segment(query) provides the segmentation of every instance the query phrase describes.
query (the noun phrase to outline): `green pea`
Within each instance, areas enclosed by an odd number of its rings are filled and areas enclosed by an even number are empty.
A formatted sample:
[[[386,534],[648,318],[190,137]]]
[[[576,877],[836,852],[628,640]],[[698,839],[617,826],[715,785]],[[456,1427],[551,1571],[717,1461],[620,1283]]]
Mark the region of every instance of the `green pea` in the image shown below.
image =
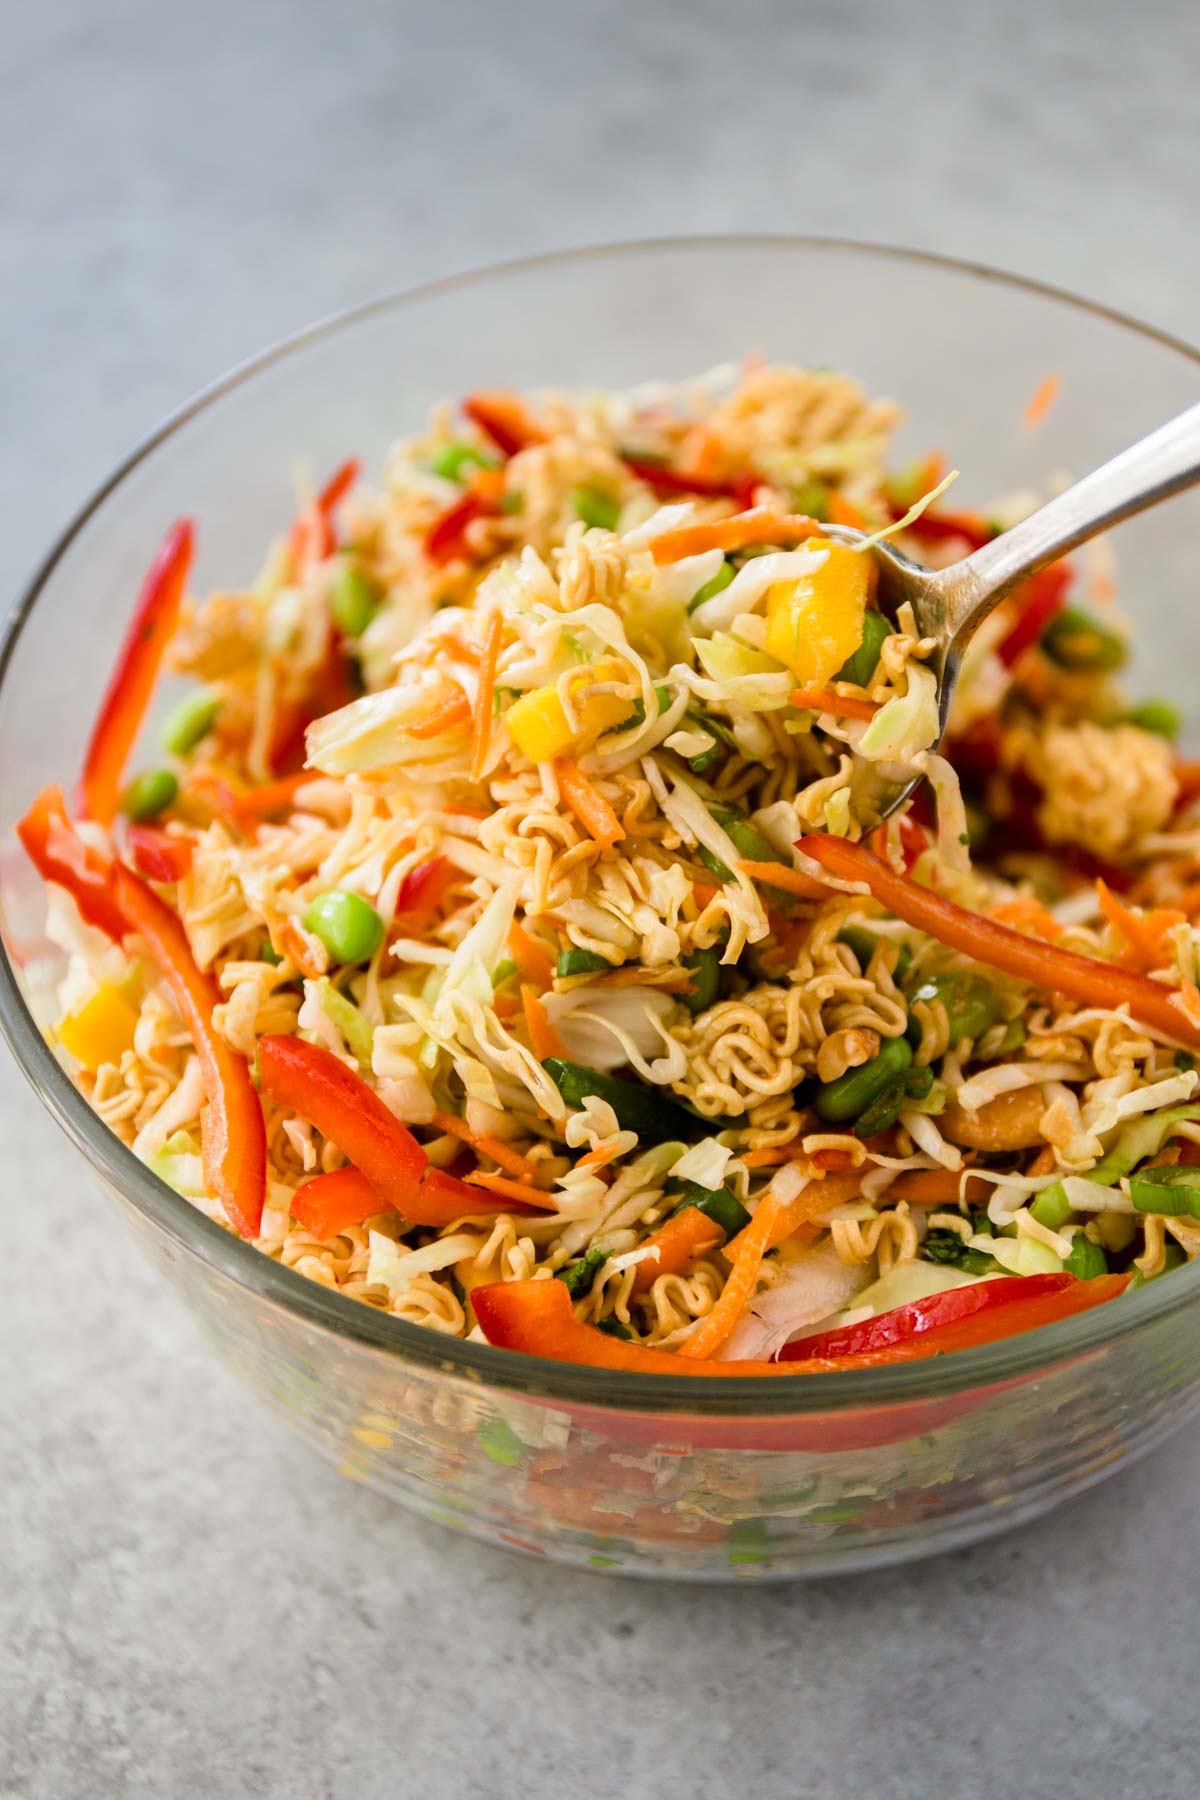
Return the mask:
[[[683,959],[683,966],[692,976],[692,990],[682,996],[685,1004],[694,1016],[708,1009],[716,1000],[719,986],[721,946],[715,945],[691,953]]]
[[[557,959],[556,972],[558,977],[563,978],[599,972],[610,971],[614,966],[609,960],[599,954],[584,949],[570,948],[560,952]]]
[[[349,638],[359,638],[367,628],[379,605],[380,595],[378,588],[357,566],[343,562],[335,571],[330,598],[330,611],[335,624],[343,635]]]
[[[893,632],[892,625],[876,611],[868,611],[865,615],[862,640],[858,648],[846,661],[838,671],[834,679],[866,687],[873,677],[878,664],[883,643]]]
[[[858,1117],[851,1128],[853,1135],[865,1141],[887,1130],[896,1122],[909,1091],[908,1075],[900,1074],[893,1077],[883,1089]]]
[[[684,1184],[682,1199],[674,1212],[681,1212],[690,1207],[699,1210],[722,1229],[727,1239],[735,1236],[750,1223],[751,1216],[727,1187],[712,1191],[692,1182],[688,1182]]]
[[[811,479],[794,491],[792,497],[792,509],[794,513],[822,522],[826,521],[828,516],[829,491],[825,484],[815,479]]]
[[[577,516],[586,526],[615,532],[620,516],[620,505],[614,497],[600,489],[593,487],[582,487],[574,491],[573,504]]]
[[[350,891],[337,889],[318,896],[310,905],[303,919],[305,928],[319,938],[335,961],[348,965],[368,961],[383,939],[383,921],[376,909],[360,896]]]
[[[903,1075],[912,1064],[912,1049],[903,1036],[887,1040],[876,1056],[863,1065],[848,1070],[835,1081],[820,1084],[813,1104],[819,1116],[830,1122],[849,1121],[864,1113],[893,1083],[897,1075]]]
[[[470,444],[458,442],[451,442],[438,447],[429,458],[429,468],[438,475],[456,482],[461,482],[465,474],[475,468],[498,467],[498,460]]]
[[[1127,659],[1127,648],[1124,640],[1080,608],[1066,607],[1051,621],[1041,639],[1041,646],[1046,655],[1059,666],[1077,672],[1111,671],[1122,666]]]
[[[161,740],[164,748],[168,753],[179,756],[185,755],[199,744],[213,728],[219,711],[220,702],[217,696],[208,689],[199,689],[180,700],[168,715],[162,729]]]
[[[701,604],[714,597],[731,584],[736,572],[731,562],[726,559],[716,574],[695,593],[687,608],[689,614],[695,611]]]
[[[911,1003],[931,1005],[940,1002],[945,1007],[949,1028],[949,1041],[952,1046],[963,1038],[978,1039],[996,1020],[999,1014],[999,1002],[995,991],[985,977],[972,972],[953,971],[932,978],[921,985],[911,996]]]
[[[1182,725],[1181,715],[1176,707],[1166,700],[1158,699],[1144,702],[1130,713],[1128,722],[1144,730],[1173,742],[1179,735]]]
[[[1070,1252],[1064,1262],[1064,1270],[1079,1279],[1093,1279],[1108,1274],[1107,1258],[1102,1248],[1079,1232],[1073,1238]]]
[[[178,780],[172,772],[167,770],[154,770],[141,772],[129,785],[122,798],[121,809],[131,820],[145,822],[155,819],[173,803],[178,793]]]

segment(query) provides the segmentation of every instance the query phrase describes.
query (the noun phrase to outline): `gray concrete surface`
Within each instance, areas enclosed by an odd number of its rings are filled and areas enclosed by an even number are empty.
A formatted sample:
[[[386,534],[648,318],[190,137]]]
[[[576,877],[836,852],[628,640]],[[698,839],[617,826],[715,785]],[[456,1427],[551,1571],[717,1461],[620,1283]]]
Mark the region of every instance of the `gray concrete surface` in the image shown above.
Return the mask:
[[[1200,1735],[1191,1682],[1198,1639],[1188,1551],[1200,1478],[1200,1436],[1193,1430],[1106,1488],[1014,1538],[910,1570],[789,1590],[711,1592],[642,1588],[526,1564],[410,1521],[306,1459],[214,1365],[169,1297],[154,1284],[12,1067],[0,1065],[0,1133],[6,1168],[0,1286],[0,1790],[3,1800],[212,1795],[364,1800],[385,1796],[788,1796],[1181,1798],[1195,1794]],[[5,99],[0,111],[0,332],[4,399],[0,422],[0,589],[5,605],[68,512],[157,417],[236,359],[319,314],[396,284],[522,252],[617,237],[736,228],[835,231],[959,252],[1069,284],[1194,338],[1200,274],[1194,8],[1187,0],[805,5],[394,4],[50,0],[6,14]]]

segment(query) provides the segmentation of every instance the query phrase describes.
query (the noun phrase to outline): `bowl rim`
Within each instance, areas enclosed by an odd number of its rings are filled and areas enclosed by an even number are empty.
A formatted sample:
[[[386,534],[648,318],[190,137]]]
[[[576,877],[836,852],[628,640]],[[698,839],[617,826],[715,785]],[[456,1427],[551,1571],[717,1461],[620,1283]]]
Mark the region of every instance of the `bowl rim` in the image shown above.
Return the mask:
[[[1103,1306],[1007,1340],[948,1356],[794,1382],[768,1377],[723,1378],[649,1375],[584,1367],[452,1338],[375,1310],[288,1269],[201,1212],[143,1165],[92,1109],[55,1057],[25,1002],[5,944],[0,940],[0,1029],[18,1065],[53,1118],[106,1183],[178,1244],[250,1294],[324,1332],[401,1362],[442,1371],[542,1401],[610,1411],[778,1420],[887,1409],[1026,1378],[1104,1349],[1191,1306],[1200,1293],[1200,1263],[1122,1297],[1120,1308]],[[388,292],[325,317],[235,365],[172,412],[120,462],[77,511],[51,546],[4,623],[0,646],[0,707],[16,648],[40,596],[77,537],[127,478],[165,442],[230,393],[296,353],[380,314],[515,274],[666,251],[693,254],[778,251],[878,258],[993,282],[1106,320],[1200,365],[1200,349],[1159,328],[1049,283],[945,254],[828,235],[720,234],[654,237],[570,248],[486,265]]]

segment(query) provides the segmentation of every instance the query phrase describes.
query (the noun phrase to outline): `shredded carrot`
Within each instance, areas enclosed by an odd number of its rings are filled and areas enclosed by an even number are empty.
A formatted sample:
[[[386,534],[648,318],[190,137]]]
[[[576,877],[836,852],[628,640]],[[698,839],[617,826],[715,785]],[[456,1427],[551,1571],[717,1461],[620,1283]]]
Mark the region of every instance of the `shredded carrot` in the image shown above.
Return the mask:
[[[486,1134],[477,1134],[458,1116],[435,1110],[430,1123],[445,1134],[453,1136],[490,1158],[511,1175],[531,1182],[537,1172],[536,1165],[501,1140]]]
[[[507,945],[525,980],[544,990],[552,985],[554,977],[554,965],[546,949],[514,918],[508,932]]]
[[[1031,896],[1019,896],[1012,900],[1000,903],[987,910],[987,917],[1001,924],[1051,943],[1056,942],[1063,934],[1063,928],[1043,904]]]
[[[594,1171],[605,1166],[615,1158],[620,1152],[616,1145],[611,1143],[606,1145],[601,1145],[579,1158],[575,1165],[576,1170],[584,1168],[588,1168]]]
[[[933,1206],[956,1205],[960,1200],[963,1172],[939,1168],[902,1171],[885,1191],[888,1200],[906,1200],[910,1205]],[[988,1191],[976,1179],[973,1191],[969,1181],[965,1192],[967,1200],[980,1201]]]
[[[835,1207],[857,1199],[861,1188],[861,1171],[847,1171],[839,1173],[831,1173],[810,1182],[794,1200],[780,1207],[770,1229],[762,1254],[766,1253],[793,1235],[801,1228]],[[726,1245],[724,1253],[733,1260],[740,1254],[743,1242],[757,1221],[757,1213],[752,1223]]]
[[[455,682],[454,692],[436,703],[422,718],[404,728],[406,735],[419,740],[430,739],[466,724],[473,718],[471,704],[465,692]]]
[[[515,1201],[548,1210],[553,1210],[553,1197],[546,1191],[527,1183],[502,1176],[475,1170],[463,1178],[468,1185],[477,1186]]]
[[[1194,1028],[1200,1028],[1200,990],[1193,981],[1184,979],[1181,984],[1181,988],[1177,998],[1180,1010]]]
[[[447,631],[439,634],[434,643],[436,650],[444,650],[450,653],[457,659],[477,667],[481,661],[481,652],[478,645],[453,631]]]
[[[507,1023],[517,1017],[521,1012],[521,1005],[516,996],[512,994],[501,993],[496,995],[493,1008],[498,1019],[503,1023]]]
[[[826,505],[829,519],[831,523],[860,530],[866,530],[867,521],[859,509],[842,494],[835,490],[829,494]]]
[[[649,1254],[634,1266],[632,1289],[636,1294],[648,1291],[662,1274],[683,1274],[702,1253],[720,1243],[723,1235],[721,1228],[696,1207],[690,1205],[667,1220],[638,1247]]]
[[[1053,1173],[1058,1165],[1055,1149],[1047,1143],[1039,1152],[1025,1172],[1026,1176],[1037,1177]]]
[[[1102,878],[1097,878],[1095,885],[1099,904],[1104,916],[1126,941],[1118,960],[1123,964],[1147,972],[1159,965],[1164,957],[1163,940],[1168,930],[1187,921],[1183,912],[1173,909],[1152,909],[1140,918],[1114,894]]]
[[[478,782],[481,778],[491,736],[496,673],[503,630],[503,618],[499,611],[495,609],[488,620],[481,660],[472,736],[471,779]]]
[[[238,822],[257,821],[274,813],[290,809],[300,788],[321,779],[319,772],[308,769],[230,796],[227,809]]]
[[[554,760],[554,770],[563,799],[592,838],[605,849],[612,849],[623,836],[622,827],[610,804],[570,758],[561,756]]]
[[[721,890],[717,887],[710,884],[697,881],[693,881],[693,898],[698,909],[702,912]]]
[[[818,688],[799,688],[790,694],[791,703],[800,709],[828,713],[838,716],[869,721],[873,718],[879,709],[876,703],[856,698],[841,696],[830,691]]]
[[[566,1059],[566,1050],[542,1002],[533,986],[524,984],[520,990],[525,1019],[534,1055],[541,1062],[553,1057]]]
[[[797,1143],[792,1143],[743,1152],[739,1158],[745,1167],[752,1169],[780,1165],[795,1160],[799,1154]]]
[[[682,527],[662,533],[651,540],[651,549],[656,564],[672,563],[713,549],[727,551],[761,543],[801,542],[821,533],[820,523],[806,516],[780,513],[768,507],[756,507],[723,519],[708,523]]]
[[[290,917],[283,924],[279,933],[279,947],[308,979],[319,979],[325,971],[317,961],[302,930]]]
[[[738,870],[753,880],[805,899],[827,899],[829,894],[828,888],[799,871],[782,864],[742,860],[737,863]]]
[[[678,1353],[682,1357],[692,1359],[709,1357],[723,1344],[733,1330],[752,1294],[760,1266],[768,1248],[782,1208],[778,1199],[768,1191],[762,1196],[751,1222],[734,1241],[737,1247],[732,1259],[733,1265],[724,1286],[713,1307]]]
[[[1043,421],[1056,399],[1061,387],[1061,377],[1056,373],[1049,373],[1039,384],[1025,406],[1022,416],[1024,427],[1031,431],[1037,428]]]

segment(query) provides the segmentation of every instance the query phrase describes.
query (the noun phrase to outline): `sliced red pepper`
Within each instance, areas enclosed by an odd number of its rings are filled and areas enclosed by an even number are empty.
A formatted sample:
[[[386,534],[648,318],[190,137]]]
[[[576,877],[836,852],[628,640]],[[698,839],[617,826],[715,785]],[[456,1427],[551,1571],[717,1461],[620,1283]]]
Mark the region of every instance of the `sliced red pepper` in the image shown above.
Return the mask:
[[[961,538],[966,540],[972,549],[978,549],[998,535],[988,521],[979,514],[965,512],[961,513],[927,511],[906,526],[904,531],[926,541],[937,542]],[[896,521],[902,517],[905,509],[893,506],[891,510]]]
[[[442,855],[417,865],[404,876],[397,897],[394,912],[396,919],[404,921],[413,927],[431,920],[436,914],[446,894],[459,875],[459,871]]]
[[[341,709],[358,696],[351,678],[351,665],[336,634],[331,634],[328,655],[315,672],[309,689],[300,699],[279,705],[273,723],[268,758],[269,767],[278,776],[298,774],[305,760],[307,728],[316,720]]]
[[[361,465],[357,459],[350,458],[341,465],[312,502],[302,510],[293,523],[289,543],[293,572],[298,575],[307,568],[328,558],[336,550],[337,542],[333,522],[334,512],[359,475]]]
[[[137,931],[171,988],[180,1013],[192,1037],[200,1064],[206,1103],[200,1120],[205,1184],[220,1201],[230,1223],[243,1238],[254,1238],[259,1232],[266,1190],[266,1136],[262,1110],[247,1061],[227,1044],[213,1025],[212,1014],[224,998],[215,978],[197,967],[181,920],[145,882],[119,862],[113,865],[113,893],[129,931]]]
[[[85,844],[68,817],[61,787],[49,786],[41,792],[15,828],[19,840],[42,878],[69,891],[85,921],[119,943],[129,927],[112,891],[112,860]]]
[[[1126,1005],[1134,1018],[1181,1043],[1200,1044],[1200,1028],[1189,1017],[1177,995],[1157,981],[1042,942],[972,912],[899,875],[865,846],[822,834],[814,834],[797,841],[803,852],[841,879],[864,883],[876,899],[897,917],[974,960],[999,969],[1045,991],[1063,993],[1086,1005],[1116,1008]]]
[[[259,1040],[258,1063],[263,1092],[282,1106],[302,1117],[336,1145],[372,1185],[383,1206],[395,1209],[419,1224],[425,1221],[413,1215],[427,1158],[417,1140],[394,1116],[371,1087],[327,1049],[293,1036],[269,1035]]]
[[[463,402],[463,411],[508,459],[526,448],[546,442],[546,434],[532,421],[519,397],[506,390],[474,393]]]
[[[1084,1281],[1062,1272],[1020,1277],[1000,1277],[937,1293],[852,1325],[786,1343],[779,1355],[786,1363],[818,1357],[911,1360],[985,1344],[1069,1317],[1114,1298],[1129,1284],[1130,1275],[1112,1275]]]
[[[477,518],[485,516],[494,511],[494,506],[481,494],[473,492],[467,494],[439,515],[427,532],[424,541],[425,554],[434,562],[445,563],[465,554],[463,536],[467,527]]]
[[[630,453],[621,453],[621,460],[635,477],[664,495],[697,495],[706,497],[735,499],[744,510],[752,507],[754,493],[759,478],[744,473],[735,477],[713,478],[672,468]]]
[[[175,629],[193,554],[194,536],[191,520],[180,520],[169,531],[143,583],[137,603],[98,714],[86,752],[78,800],[79,813],[108,826],[117,812],[127,758],[142,724],[165,649]]]
[[[1074,570],[1070,562],[1060,561],[1045,568],[1021,585],[1011,597],[1021,608],[1018,616],[996,648],[996,654],[1006,667],[1013,667],[1023,653],[1040,639],[1053,618],[1061,611],[1074,576]]]
[[[490,1344],[553,1360],[623,1371],[688,1376],[734,1377],[792,1375],[838,1369],[843,1363],[815,1359],[802,1365],[757,1361],[724,1361],[682,1357],[674,1353],[620,1340],[575,1319],[566,1284],[553,1278],[499,1283],[475,1289],[471,1297],[477,1320]]]
[[[292,1218],[315,1237],[325,1243],[350,1227],[359,1224],[386,1209],[374,1188],[356,1168],[348,1166],[313,1178],[297,1188],[290,1204]]]
[[[127,828],[126,843],[129,855],[137,872],[148,880],[164,883],[176,883],[190,873],[194,855],[194,846],[191,840],[171,835],[159,828],[134,822]]]

